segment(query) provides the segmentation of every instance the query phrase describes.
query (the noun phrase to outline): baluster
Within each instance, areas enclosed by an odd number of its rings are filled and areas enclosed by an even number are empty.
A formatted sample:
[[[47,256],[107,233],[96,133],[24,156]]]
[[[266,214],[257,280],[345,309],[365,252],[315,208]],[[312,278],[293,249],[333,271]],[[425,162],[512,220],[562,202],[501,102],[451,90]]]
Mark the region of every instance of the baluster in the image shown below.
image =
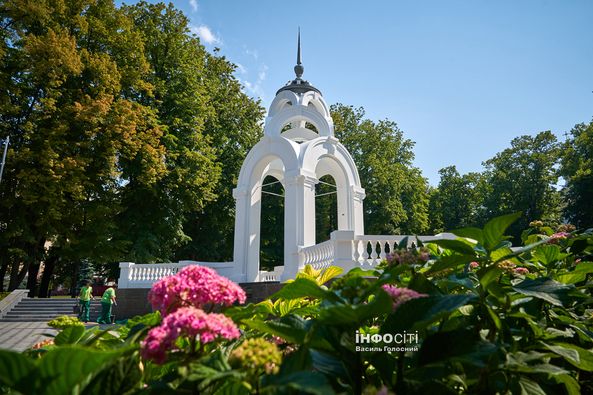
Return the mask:
[[[386,255],[386,243],[388,246],[388,242],[385,240],[380,240],[379,243],[380,250],[378,251],[380,252],[379,257],[379,262],[383,261],[385,259]]]
[[[378,256],[377,251],[377,247],[378,241],[376,240],[371,240],[371,253],[370,258],[372,267],[376,266],[377,262],[377,258]]]
[[[354,240],[354,245],[353,249],[354,249],[353,257],[355,262],[360,266],[361,264],[361,254],[360,250],[361,242],[360,240]]]
[[[366,267],[369,263],[369,260],[368,245],[370,241],[368,240],[363,240],[362,243],[362,248],[363,246],[362,253],[362,265]]]

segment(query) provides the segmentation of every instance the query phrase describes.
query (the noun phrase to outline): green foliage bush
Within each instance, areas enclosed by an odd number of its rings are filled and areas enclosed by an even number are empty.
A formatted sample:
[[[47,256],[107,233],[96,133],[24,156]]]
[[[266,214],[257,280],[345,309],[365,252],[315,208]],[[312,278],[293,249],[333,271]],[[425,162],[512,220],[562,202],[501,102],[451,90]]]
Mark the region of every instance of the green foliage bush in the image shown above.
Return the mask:
[[[48,322],[48,326],[57,329],[63,329],[74,326],[79,326],[84,327],[84,324],[76,317],[64,315],[56,318]]]
[[[85,331],[68,326],[55,339],[55,346],[22,354],[0,350],[0,382],[4,389],[28,393],[177,393],[268,394],[301,393],[310,394],[349,393],[447,394],[474,393],[578,394],[593,392],[593,331],[592,316],[593,230],[577,232],[568,228],[556,233],[537,222],[523,233],[524,246],[512,247],[505,232],[519,215],[506,215],[489,221],[483,229],[467,228],[456,231],[457,240],[437,240],[425,245],[414,239],[416,247],[406,251],[407,239],[375,270],[354,269],[327,285],[322,282],[338,272],[317,272],[310,268],[267,301],[223,310],[242,328],[241,339],[189,347],[192,339],[179,338],[176,349],[161,366],[140,357],[141,342],[148,330],[162,323],[159,313],[135,318],[115,332]],[[397,336],[406,343],[392,343]]]

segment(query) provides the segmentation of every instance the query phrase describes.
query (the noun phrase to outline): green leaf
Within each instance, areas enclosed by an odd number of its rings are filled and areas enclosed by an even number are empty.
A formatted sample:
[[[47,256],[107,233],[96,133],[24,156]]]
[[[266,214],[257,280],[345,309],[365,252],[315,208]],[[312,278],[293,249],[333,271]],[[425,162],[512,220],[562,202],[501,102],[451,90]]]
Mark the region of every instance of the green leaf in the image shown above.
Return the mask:
[[[553,263],[557,261],[560,254],[560,248],[556,245],[544,244],[537,247],[532,253],[533,258],[540,262],[546,266],[548,266]]]
[[[333,305],[320,310],[319,317],[319,321],[331,325],[354,324],[358,325],[369,319],[377,317],[383,314],[389,313],[392,309],[393,302],[388,294],[381,290],[376,295],[370,302],[351,305],[347,304]]]
[[[321,299],[340,300],[337,296],[331,292],[324,289],[312,280],[304,278],[299,278],[294,281],[286,284],[282,289],[270,297],[272,299],[282,299],[289,300],[307,297]]]
[[[479,367],[485,367],[488,363],[488,359],[496,350],[496,346],[489,342],[484,341],[480,338],[479,331],[472,328],[461,328],[453,331],[438,332],[430,335],[424,339],[423,343],[418,355],[418,361],[420,365],[430,365],[436,362],[445,361],[448,363],[455,362],[460,362]],[[443,345],[451,345],[451,347],[443,347]]]
[[[427,273],[435,273],[443,270],[450,269],[454,269],[461,265],[465,265],[475,260],[475,256],[471,255],[462,255],[454,254],[452,255],[439,257],[437,261],[430,267]]]
[[[472,245],[468,242],[460,239],[455,240],[443,239],[437,240],[431,240],[430,243],[435,244],[443,248],[459,253],[463,255],[476,255]]]
[[[567,293],[574,289],[575,286],[563,284],[546,277],[541,277],[534,279],[526,279],[512,287],[516,291],[522,294],[535,297],[546,301],[557,306],[562,306],[567,299]]]
[[[271,391],[272,393],[279,394],[293,393],[317,395],[322,395],[331,394],[335,392],[329,384],[324,376],[320,373],[312,371],[302,371],[284,375],[267,376],[262,380],[263,388],[263,392]]]
[[[449,315],[452,312],[476,299],[476,295],[466,294],[456,294],[454,295],[434,295],[410,300],[399,306],[397,310],[388,316],[384,324],[381,329],[381,333],[398,333],[405,330],[416,329],[425,329],[429,324]]]
[[[543,343],[546,348],[555,353],[563,357],[569,363],[578,368],[589,372],[593,372],[593,352],[590,351],[569,343],[557,343],[549,345],[550,344]]]
[[[64,345],[73,344],[77,342],[81,338],[85,331],[84,326],[71,326],[67,327],[60,332],[56,336],[54,340],[55,345],[60,346]]]
[[[467,238],[475,240],[480,244],[484,245],[484,234],[482,230],[478,228],[472,227],[467,227],[465,228],[459,229],[451,231],[451,233],[455,234],[456,236],[461,237]]]
[[[486,306],[486,308],[488,312],[490,317],[495,325],[498,331],[502,329],[502,324],[500,319],[496,313],[490,306]]]
[[[22,393],[30,393],[29,384],[26,379],[30,373],[34,370],[35,366],[34,362],[23,354],[0,349],[0,383],[5,385]]]
[[[137,387],[142,378],[142,373],[139,366],[140,361],[137,355],[132,355],[115,358],[109,366],[102,370],[100,374],[96,375],[84,390],[84,394],[109,395],[115,395],[124,394]]]
[[[593,262],[582,262],[577,264],[576,268],[572,271],[567,273],[559,274],[555,276],[555,279],[565,284],[573,284],[581,282],[586,280],[587,274],[593,273]]]
[[[343,273],[343,268],[336,266],[329,266],[329,267],[325,269],[318,279],[318,283],[320,284],[324,284],[330,280],[338,276]]]
[[[44,355],[39,364],[36,374],[36,393],[41,394],[60,394],[78,392],[83,392],[85,387],[92,377],[108,366],[111,362],[121,354],[120,352],[114,352],[98,351],[81,347],[63,346],[51,350]]]
[[[405,236],[398,244],[398,249],[407,249],[408,243],[408,236]]]
[[[305,338],[308,331],[306,322],[300,317],[293,315],[286,315],[279,320],[271,321],[264,321],[252,319],[244,320],[241,322],[250,328],[272,335],[275,335],[280,337],[291,343],[299,344],[303,344]]]
[[[480,283],[485,291],[489,286],[492,282],[497,281],[502,272],[502,270],[496,265],[491,265],[480,269],[477,273]]]
[[[507,228],[521,216],[521,213],[515,213],[497,217],[487,222],[483,230],[484,237],[484,241],[483,245],[489,251],[494,249],[499,243],[505,239],[504,234]]]
[[[569,395],[581,395],[581,388],[577,380],[569,374],[563,374],[561,375],[557,375],[551,376],[553,380],[559,383],[564,385]]]
[[[540,387],[538,383],[529,379],[524,376],[521,376],[518,381],[519,386],[521,391],[520,394],[523,395],[547,395],[545,391]]]
[[[491,252],[490,257],[491,261],[495,263],[499,262],[499,261],[503,260],[512,255],[513,251],[508,247],[503,247],[495,250]]]

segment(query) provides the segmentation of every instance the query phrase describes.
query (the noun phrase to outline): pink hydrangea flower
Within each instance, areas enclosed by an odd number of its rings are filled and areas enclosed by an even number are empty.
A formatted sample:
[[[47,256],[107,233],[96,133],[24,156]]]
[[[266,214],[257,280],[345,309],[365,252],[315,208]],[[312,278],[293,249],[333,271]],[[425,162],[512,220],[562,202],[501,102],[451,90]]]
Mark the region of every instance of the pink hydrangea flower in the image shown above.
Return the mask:
[[[182,336],[197,340],[202,344],[210,343],[218,339],[225,339],[229,340],[239,338],[240,332],[232,320],[222,314],[206,313],[202,310],[194,307],[183,307],[178,309],[164,318],[161,325],[150,330],[147,336],[141,343],[141,355],[146,359],[150,359],[159,364],[165,363],[166,358],[166,354],[168,350],[176,350],[175,341]]]
[[[479,263],[475,261],[471,261],[473,262],[470,262],[469,267],[473,269],[477,268],[479,267]]]
[[[224,277],[217,274],[216,271],[210,268],[196,265],[191,265],[183,268],[175,275],[164,278],[156,282],[149,293],[148,297],[150,302],[154,309],[160,310],[163,315],[170,313],[180,307],[188,306],[201,307],[218,304],[227,306],[233,304],[236,300],[243,304],[246,299],[246,295],[243,289],[235,283]]]
[[[525,275],[529,273],[529,270],[527,268],[523,267],[518,267],[513,270],[514,274]]]
[[[570,233],[564,232],[558,232],[551,235],[548,240],[549,243],[556,244],[558,241],[559,240],[568,238],[570,235]]]
[[[392,297],[393,303],[393,312],[401,305],[405,303],[410,300],[423,297],[427,297],[429,295],[416,292],[408,288],[400,288],[396,286],[386,284],[381,287]]]

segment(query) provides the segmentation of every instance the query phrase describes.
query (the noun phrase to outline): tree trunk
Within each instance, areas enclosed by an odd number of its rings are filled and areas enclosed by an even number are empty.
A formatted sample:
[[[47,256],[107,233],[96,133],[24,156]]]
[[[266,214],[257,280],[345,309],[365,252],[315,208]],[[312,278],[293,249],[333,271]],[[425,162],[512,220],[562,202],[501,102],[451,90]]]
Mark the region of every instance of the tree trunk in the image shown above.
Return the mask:
[[[12,262],[10,279],[8,291],[12,291],[18,288],[21,283],[26,275],[28,267],[26,264],[23,264],[21,269],[21,261],[16,260]]]
[[[72,298],[76,298],[77,297],[76,288],[78,281],[78,277],[80,266],[80,261],[73,263],[73,267],[71,277],[71,281],[70,294]]]
[[[29,263],[28,272],[27,289],[29,289],[29,297],[32,298],[37,296],[37,278],[39,271],[40,267],[40,263],[33,261]]]
[[[8,269],[8,260],[5,256],[1,256],[3,257],[0,257],[1,264],[0,269],[0,292],[4,292],[4,280],[6,273]]]
[[[52,279],[55,266],[56,262],[57,262],[58,258],[57,256],[51,256],[45,261],[44,268],[42,278],[39,290],[39,298],[46,298],[50,297],[49,292],[50,291],[49,287]]]

